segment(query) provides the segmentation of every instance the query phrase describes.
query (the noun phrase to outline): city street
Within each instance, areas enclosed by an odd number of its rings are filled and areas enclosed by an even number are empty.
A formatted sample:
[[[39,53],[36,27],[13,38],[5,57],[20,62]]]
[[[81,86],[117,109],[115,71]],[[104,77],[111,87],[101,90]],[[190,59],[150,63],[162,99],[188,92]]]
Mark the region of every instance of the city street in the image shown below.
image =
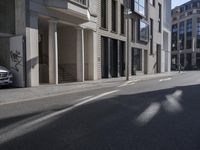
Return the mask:
[[[78,92],[65,94],[28,101],[23,101],[16,103],[11,103],[4,105],[0,105],[0,150],[200,150],[200,72],[194,71],[192,72],[186,72],[174,75],[170,77],[162,77],[146,80],[134,80],[114,83],[110,86],[96,88]]]

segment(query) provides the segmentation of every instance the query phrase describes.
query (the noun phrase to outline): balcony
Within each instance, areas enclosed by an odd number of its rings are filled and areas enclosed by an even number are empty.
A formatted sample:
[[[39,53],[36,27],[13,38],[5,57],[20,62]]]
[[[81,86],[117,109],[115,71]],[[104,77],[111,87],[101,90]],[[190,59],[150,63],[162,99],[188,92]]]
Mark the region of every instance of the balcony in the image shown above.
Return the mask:
[[[81,24],[82,23],[88,22],[90,19],[90,14],[88,10],[89,4],[89,0],[47,0],[47,4],[48,8],[70,16],[75,17],[78,22],[76,20],[76,22]]]

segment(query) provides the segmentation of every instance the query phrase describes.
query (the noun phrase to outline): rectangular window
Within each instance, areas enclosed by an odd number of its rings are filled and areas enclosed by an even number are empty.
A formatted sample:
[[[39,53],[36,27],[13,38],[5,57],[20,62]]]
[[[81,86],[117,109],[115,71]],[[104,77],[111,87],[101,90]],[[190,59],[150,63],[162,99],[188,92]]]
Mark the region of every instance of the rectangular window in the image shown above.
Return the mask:
[[[132,51],[132,73],[134,76],[135,72],[136,71],[142,71],[142,50],[137,48],[133,48]]]
[[[112,31],[116,32],[117,30],[117,1],[116,0],[112,0]]]
[[[184,45],[185,37],[184,39],[185,33],[185,25],[183,20],[181,23],[180,21],[179,28],[179,39],[178,43],[179,41],[180,50],[183,50],[184,49]]]
[[[200,48],[200,18],[197,18],[197,24],[196,31],[197,36],[196,39],[197,37],[196,45],[197,43],[196,47],[199,48]]]
[[[172,51],[176,51],[177,50],[177,46],[178,40],[177,42],[178,36],[178,26],[179,25],[175,24],[173,25],[172,26]]]
[[[125,34],[125,28],[124,23],[125,25],[124,12],[124,5],[121,5],[121,34]]]
[[[150,53],[152,56],[153,52],[153,31],[154,25],[152,17],[150,20]]]
[[[146,21],[139,19],[138,23],[139,21],[139,28],[138,32],[139,32],[138,36],[138,40],[145,42],[148,42],[149,40],[149,26]]]
[[[155,0],[149,0],[149,3],[153,6],[155,6]]]
[[[186,25],[186,47],[187,49],[191,49],[192,47],[192,19],[188,19],[190,20],[187,20]]]
[[[159,27],[158,31],[161,32],[162,29],[161,25],[162,27],[162,6],[159,2],[158,4],[159,8],[159,22],[158,20]]]
[[[142,16],[145,16],[145,0],[135,0],[133,1],[132,2],[132,11],[133,11]]]
[[[14,34],[15,32],[15,2],[12,0],[0,0],[0,31],[1,33]]]
[[[107,0],[101,0],[101,27],[103,28],[107,28]]]

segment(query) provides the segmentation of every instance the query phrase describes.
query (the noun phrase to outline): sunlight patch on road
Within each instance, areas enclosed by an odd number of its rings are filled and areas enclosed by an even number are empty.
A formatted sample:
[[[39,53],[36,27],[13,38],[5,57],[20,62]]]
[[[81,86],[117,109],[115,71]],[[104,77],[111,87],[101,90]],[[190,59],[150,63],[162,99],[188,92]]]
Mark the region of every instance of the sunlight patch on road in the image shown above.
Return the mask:
[[[152,103],[141,115],[140,114],[136,120],[136,122],[140,125],[144,125],[150,122],[156,115],[159,111],[161,107],[161,104],[159,103]]]
[[[182,90],[178,90],[173,93],[174,94],[166,95],[166,100],[162,102],[161,103],[157,102],[152,103],[149,107],[136,118],[136,123],[141,126],[143,126],[149,123],[159,112],[162,107],[168,113],[178,113],[183,111],[183,107],[181,106],[180,102],[182,99],[183,92]]]
[[[163,102],[163,105],[165,110],[170,113],[177,113],[183,111],[183,108],[179,102],[181,99],[183,92],[181,90],[177,90],[174,94],[170,95],[167,95],[166,98],[167,100]]]

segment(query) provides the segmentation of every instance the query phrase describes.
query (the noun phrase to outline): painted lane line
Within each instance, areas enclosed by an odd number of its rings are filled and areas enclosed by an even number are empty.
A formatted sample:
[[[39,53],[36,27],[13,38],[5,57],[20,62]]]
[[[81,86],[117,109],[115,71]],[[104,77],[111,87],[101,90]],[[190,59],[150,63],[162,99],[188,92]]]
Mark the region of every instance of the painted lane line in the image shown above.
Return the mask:
[[[119,92],[119,90],[116,90],[112,91],[100,94],[100,95],[90,98],[86,100],[74,105],[74,107],[77,107],[85,104],[100,98],[114,93]]]
[[[36,127],[36,125],[38,125],[43,122],[60,115],[72,110],[78,107],[86,104],[90,102],[103,97],[117,92],[120,90],[116,90],[108,92],[107,92],[88,99],[85,98],[87,97],[83,98],[87,100],[84,101],[76,104],[71,107],[55,112],[47,115],[40,118],[27,123],[17,127],[12,130],[7,132],[0,135],[0,144],[2,144],[16,138],[33,131]]]
[[[88,96],[77,100],[77,102],[83,101],[88,99],[94,96],[92,95],[90,96]]]
[[[130,84],[135,82],[133,79],[132,81],[128,81],[124,83],[123,84],[118,86],[118,89],[120,87],[124,87],[130,85]]]
[[[162,82],[172,80],[172,78],[168,78],[164,79],[160,79],[159,82]]]

